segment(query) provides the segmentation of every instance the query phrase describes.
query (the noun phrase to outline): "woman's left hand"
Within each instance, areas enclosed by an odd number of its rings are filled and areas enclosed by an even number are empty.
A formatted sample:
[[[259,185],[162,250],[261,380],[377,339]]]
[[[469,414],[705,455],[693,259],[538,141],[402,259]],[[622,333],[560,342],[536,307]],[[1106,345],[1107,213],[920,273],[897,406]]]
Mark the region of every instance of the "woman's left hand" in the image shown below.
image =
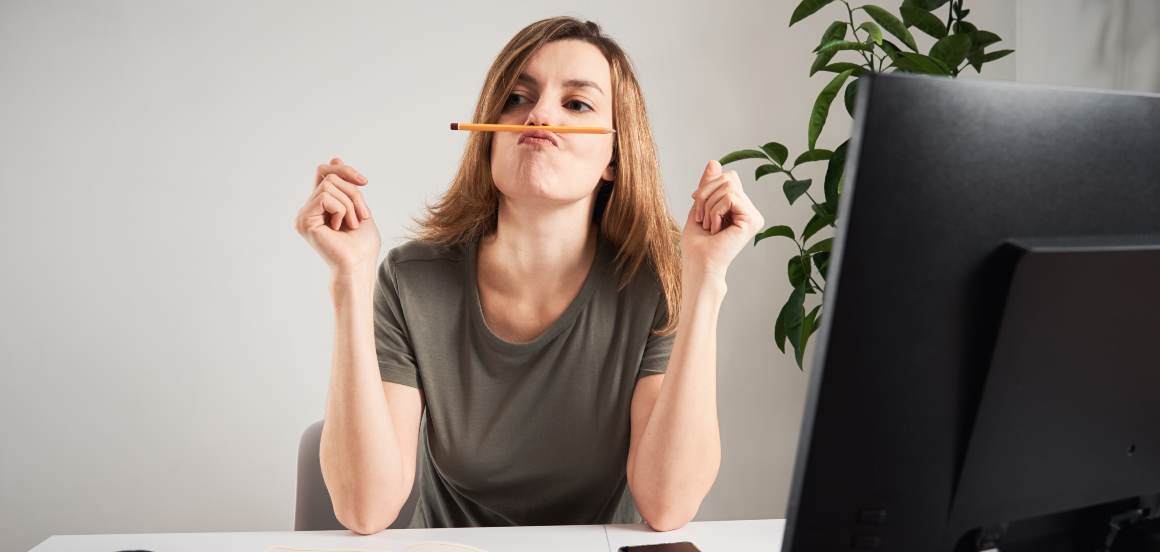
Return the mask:
[[[763,217],[744,192],[736,170],[722,172],[720,163],[715,159],[709,161],[703,173],[698,186],[692,195],[694,201],[688,215],[681,239],[682,261],[684,270],[724,279],[728,266],[744,246],[752,241],[765,224]]]

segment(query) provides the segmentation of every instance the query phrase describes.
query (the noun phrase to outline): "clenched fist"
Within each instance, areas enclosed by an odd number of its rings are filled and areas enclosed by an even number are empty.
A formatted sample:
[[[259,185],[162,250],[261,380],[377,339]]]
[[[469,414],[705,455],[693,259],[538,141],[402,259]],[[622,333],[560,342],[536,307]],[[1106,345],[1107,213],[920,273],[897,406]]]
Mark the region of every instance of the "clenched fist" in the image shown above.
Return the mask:
[[[353,274],[374,275],[381,244],[380,234],[358,187],[367,185],[368,180],[352,167],[344,164],[337,156],[327,164],[318,166],[311,195],[295,217],[295,228],[326,261],[334,275]]]

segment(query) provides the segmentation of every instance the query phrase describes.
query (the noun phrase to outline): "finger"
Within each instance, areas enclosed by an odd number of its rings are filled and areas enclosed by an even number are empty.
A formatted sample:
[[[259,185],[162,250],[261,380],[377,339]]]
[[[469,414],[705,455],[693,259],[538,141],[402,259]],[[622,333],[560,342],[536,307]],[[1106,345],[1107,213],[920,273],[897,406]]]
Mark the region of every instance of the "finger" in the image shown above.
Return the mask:
[[[325,212],[324,223],[326,218],[330,218],[329,224],[333,229],[337,231],[341,223],[342,218],[345,214],[346,207],[340,200],[332,195],[328,192],[322,191],[318,196],[320,202]]]
[[[327,193],[340,202],[343,206],[343,212],[341,217],[339,217],[339,224],[343,218],[350,218],[354,208],[353,203],[347,195],[340,190],[327,178],[318,188],[319,193]],[[353,227],[353,223],[348,221],[348,225]]]
[[[337,157],[335,157],[331,159],[330,164],[333,165],[342,165],[343,163],[341,159]]]
[[[337,177],[332,175],[328,175],[321,185],[329,193],[342,201],[347,210],[345,215],[348,220],[348,225],[354,228],[358,227],[358,220],[353,200],[349,195],[339,188],[335,181]]]
[[[708,229],[708,222],[706,218],[707,208],[707,200],[719,187],[727,181],[725,175],[718,175],[701,182],[695,192],[693,193],[696,221],[702,224],[703,228]]]
[[[333,158],[331,164],[318,165],[316,173],[315,185],[321,184],[322,179],[331,174],[335,174],[344,179],[355,184],[364,185],[369,181],[364,176],[352,167],[348,165],[333,163],[339,158]]]
[[[711,222],[708,217],[710,208],[712,204],[710,201],[714,194],[718,194],[721,190],[736,189],[738,180],[735,171],[728,171],[718,176],[704,185],[704,200],[702,203],[702,224],[704,229],[709,230],[711,226]]]
[[[338,188],[354,201],[355,213],[359,221],[369,218],[369,209],[366,205],[365,200],[358,189],[353,185],[340,178],[328,176],[326,180]]]
[[[716,198],[709,211],[709,217],[711,221],[711,233],[716,234],[722,228],[725,216],[733,210],[735,203],[735,194],[731,191],[727,191],[719,197]]]
[[[697,193],[703,188],[706,182],[713,179],[721,173],[721,164],[715,159],[711,159],[706,165],[698,184],[697,188],[693,191],[695,222],[701,222],[703,213],[702,206],[704,197],[698,197]]]
[[[731,192],[728,186],[722,185],[717,190],[717,191],[706,200],[706,211],[704,215],[705,221],[708,225],[708,230],[711,234],[716,232],[715,227],[719,229],[719,221],[715,220],[722,214],[718,210],[719,205]]]
[[[721,174],[720,177],[726,181],[720,184],[717,190],[726,189],[735,193],[740,193],[742,189],[739,176],[735,170],[730,170]]]

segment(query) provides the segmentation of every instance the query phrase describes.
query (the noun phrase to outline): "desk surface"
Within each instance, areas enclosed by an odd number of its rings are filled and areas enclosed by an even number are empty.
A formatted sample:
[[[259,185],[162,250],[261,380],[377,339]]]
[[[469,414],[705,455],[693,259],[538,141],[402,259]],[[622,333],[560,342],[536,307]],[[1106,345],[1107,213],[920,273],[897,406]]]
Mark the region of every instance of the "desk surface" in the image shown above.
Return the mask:
[[[155,552],[262,552],[270,545],[322,548],[357,548],[395,552],[403,552],[407,546],[425,541],[446,541],[471,545],[490,552],[511,551],[593,552],[598,551],[615,552],[622,545],[690,541],[703,552],[721,552],[741,550],[762,550],[776,552],[780,550],[784,523],[783,519],[690,522],[680,529],[658,533],[641,524],[623,524],[415,529],[388,529],[372,535],[359,535],[346,530],[332,531],[225,532],[209,533],[190,532],[178,533],[75,535],[54,535],[36,546],[29,552],[63,552],[135,550],[149,550]]]

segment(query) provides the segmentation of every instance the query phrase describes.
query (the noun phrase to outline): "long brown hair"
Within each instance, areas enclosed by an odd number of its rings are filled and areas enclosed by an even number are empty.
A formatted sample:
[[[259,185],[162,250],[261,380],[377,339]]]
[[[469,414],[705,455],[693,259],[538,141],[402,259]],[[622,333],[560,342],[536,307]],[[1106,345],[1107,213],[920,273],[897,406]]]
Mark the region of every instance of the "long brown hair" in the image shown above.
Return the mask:
[[[474,122],[496,122],[520,74],[535,51],[544,44],[561,39],[575,39],[588,42],[599,48],[610,65],[613,94],[613,127],[616,131],[611,163],[616,165],[615,181],[601,180],[593,212],[593,223],[598,224],[601,237],[616,246],[615,264],[619,279],[618,290],[625,289],[644,263],[656,277],[662,290],[669,317],[655,335],[666,335],[676,330],[681,293],[680,229],[669,213],[661,181],[659,165],[642,94],[631,63],[622,49],[593,22],[564,16],[536,21],[518,32],[498,54],[487,74],[473,118]],[[490,157],[492,132],[473,132],[469,136],[458,170],[445,194],[434,205],[426,204],[426,218],[418,221],[417,239],[441,245],[463,243],[495,232],[497,224],[499,193],[491,177]]]

